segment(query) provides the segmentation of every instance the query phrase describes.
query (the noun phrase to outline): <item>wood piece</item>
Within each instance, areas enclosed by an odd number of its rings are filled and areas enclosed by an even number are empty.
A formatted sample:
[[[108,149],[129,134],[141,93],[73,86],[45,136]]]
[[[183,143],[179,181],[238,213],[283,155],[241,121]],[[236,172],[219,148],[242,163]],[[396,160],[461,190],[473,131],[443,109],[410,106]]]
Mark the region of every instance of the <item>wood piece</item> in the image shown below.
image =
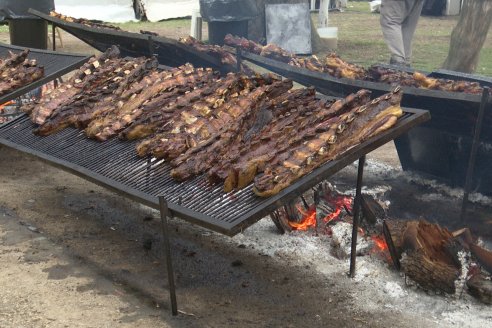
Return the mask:
[[[370,195],[362,195],[361,201],[363,218],[365,218],[367,222],[373,225],[379,220],[383,220],[386,216],[385,212],[381,205]]]
[[[471,295],[475,297],[482,302],[486,304],[492,305],[492,282],[489,277],[488,279],[482,274],[477,274],[468,280],[467,283],[468,290]]]
[[[387,225],[400,262],[402,271],[420,286],[424,289],[428,290],[439,291],[452,294],[456,292],[455,282],[459,276],[461,269],[461,265],[456,257],[457,250],[461,249],[451,233],[446,229],[423,220],[405,221],[398,221],[387,221]]]

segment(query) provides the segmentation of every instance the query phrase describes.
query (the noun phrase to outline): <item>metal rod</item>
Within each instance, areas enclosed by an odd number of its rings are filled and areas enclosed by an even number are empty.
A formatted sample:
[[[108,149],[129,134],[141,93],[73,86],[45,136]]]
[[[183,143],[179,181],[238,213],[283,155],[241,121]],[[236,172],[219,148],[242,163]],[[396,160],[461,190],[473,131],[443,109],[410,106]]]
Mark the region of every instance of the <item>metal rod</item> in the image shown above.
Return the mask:
[[[159,196],[159,201],[161,218],[162,224],[163,238],[164,250],[166,258],[166,263],[168,278],[169,289],[171,305],[172,315],[176,316],[178,314],[177,305],[175,286],[174,277],[170,247],[169,233],[168,220],[169,212],[168,205],[166,201],[163,196]]]
[[[462,203],[460,217],[460,219],[463,223],[466,219],[466,214],[468,203],[469,194],[471,187],[475,165],[482,127],[485,111],[485,109],[489,99],[489,87],[485,86],[483,89],[480,105],[475,126],[472,145],[468,164],[466,177],[465,181],[464,192]]]
[[[359,158],[358,167],[358,172],[356,188],[356,192],[354,201],[353,216],[353,220],[352,241],[351,245],[350,268],[350,276],[352,279],[355,275],[356,263],[356,252],[358,232],[359,219],[361,200],[361,194],[363,175],[365,160],[365,154]]]
[[[56,51],[56,24],[52,23],[52,45],[53,51]]]
[[[236,57],[237,65],[236,70],[237,68],[237,72],[241,72],[242,60],[242,49],[239,47],[237,47],[236,50]]]

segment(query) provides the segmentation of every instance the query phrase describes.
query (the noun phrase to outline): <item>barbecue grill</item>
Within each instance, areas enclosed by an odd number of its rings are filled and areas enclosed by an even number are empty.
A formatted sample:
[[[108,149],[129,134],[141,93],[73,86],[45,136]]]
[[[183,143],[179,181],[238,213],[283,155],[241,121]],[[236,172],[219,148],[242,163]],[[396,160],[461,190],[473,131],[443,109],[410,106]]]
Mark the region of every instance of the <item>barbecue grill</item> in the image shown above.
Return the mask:
[[[44,75],[42,78],[22,87],[0,97],[0,104],[16,98],[59,77],[79,67],[90,58],[86,55],[62,53],[35,49],[31,49],[27,59],[35,59],[39,66],[44,66]],[[25,47],[14,46],[0,43],[0,57],[8,57],[9,51],[18,52],[24,51]]]
[[[439,179],[452,186],[464,186],[468,160],[471,148],[473,133],[482,99],[481,95],[406,87],[402,87],[404,94],[402,101],[403,106],[425,109],[430,111],[433,119],[395,140],[396,146],[403,169],[415,170]],[[340,97],[363,88],[371,90],[374,96],[378,96],[391,90],[392,86],[389,84],[343,78],[337,78],[325,73],[314,72],[304,68],[295,67],[282,62],[247,52],[238,50],[237,55],[251,62],[307,86],[313,86],[323,94]],[[492,194],[492,172],[490,168],[492,161],[492,129],[484,128],[480,137],[480,145],[478,149],[475,173],[472,179],[472,188],[488,194]],[[492,86],[492,79],[466,74],[444,70],[438,70],[427,75],[431,77],[478,82],[483,86]],[[492,127],[492,104],[488,101],[483,123],[485,127]]]
[[[180,183],[173,180],[169,175],[171,168],[166,161],[153,158],[138,158],[135,152],[136,141],[122,141],[115,138],[103,143],[88,139],[83,132],[73,128],[68,128],[56,134],[44,137],[36,136],[31,132],[35,125],[24,115],[0,127],[0,144],[31,154],[47,162],[144,204],[160,210],[163,224],[165,250],[167,257],[168,276],[173,314],[177,314],[177,309],[167,227],[167,216],[176,216],[193,223],[229,236],[233,236],[285,204],[300,196],[306,191],[356,160],[360,158],[356,202],[358,202],[362,185],[363,162],[366,154],[406,132],[413,127],[430,119],[429,112],[416,109],[404,108],[404,114],[392,128],[347,151],[338,159],[327,163],[297,181],[276,195],[268,198],[260,198],[254,195],[251,185],[241,190],[224,193],[222,185],[211,185],[205,175]],[[351,274],[355,268],[355,244],[353,244]],[[357,220],[354,218],[354,231],[357,232]],[[358,206],[356,206],[355,214],[357,219]],[[356,243],[357,234],[352,241]]]
[[[155,55],[160,64],[177,67],[186,63],[190,63],[197,67],[210,67],[224,74],[235,71],[236,67],[222,64],[220,60],[207,54],[201,53],[189,46],[172,39],[166,37],[101,28],[94,28],[81,24],[68,22],[58,18],[30,9],[30,13],[44,19],[49,22],[55,27],[59,27],[90,45],[98,50],[103,52],[112,46],[117,45],[121,52],[122,56],[127,56],[134,57],[145,56],[149,57]],[[55,45],[55,38],[53,33],[53,45]]]

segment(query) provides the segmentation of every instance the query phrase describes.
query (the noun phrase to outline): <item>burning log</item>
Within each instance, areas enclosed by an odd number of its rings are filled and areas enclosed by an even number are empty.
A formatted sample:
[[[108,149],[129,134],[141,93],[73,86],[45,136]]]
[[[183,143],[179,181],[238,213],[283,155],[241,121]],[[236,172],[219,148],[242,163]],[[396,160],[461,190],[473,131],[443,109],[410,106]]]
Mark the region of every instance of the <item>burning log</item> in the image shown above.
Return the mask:
[[[467,284],[468,290],[471,294],[482,302],[486,304],[492,304],[492,281],[483,274],[477,274],[468,280]]]
[[[386,221],[392,239],[387,243],[392,243],[397,251],[392,256],[397,256],[400,263],[402,271],[410,278],[416,282],[423,288],[427,290],[441,291],[447,293],[453,294],[456,290],[455,283],[459,276],[461,271],[461,265],[457,259],[457,242],[448,230],[437,225],[428,222],[424,220],[406,221],[395,221]]]

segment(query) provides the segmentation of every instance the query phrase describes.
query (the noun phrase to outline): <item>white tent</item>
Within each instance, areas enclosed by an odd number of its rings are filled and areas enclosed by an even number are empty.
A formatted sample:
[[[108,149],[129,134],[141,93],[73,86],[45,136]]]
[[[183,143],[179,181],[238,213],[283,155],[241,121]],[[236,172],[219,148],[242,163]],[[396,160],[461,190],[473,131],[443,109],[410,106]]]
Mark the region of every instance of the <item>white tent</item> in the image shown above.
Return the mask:
[[[182,17],[191,16],[193,10],[199,8],[199,0],[140,0],[144,8],[148,20],[153,22],[158,21],[165,19],[175,18]]]
[[[57,12],[77,18],[82,18],[100,20],[108,22],[124,22],[136,20],[133,7],[133,0],[55,0],[55,7]],[[144,8],[148,20],[153,22],[166,19],[190,16],[194,8],[199,8],[199,0],[139,0]]]
[[[55,0],[55,10],[60,13],[77,18],[82,18],[106,21],[115,23],[119,22],[136,21],[135,17],[132,0],[59,0]]]

